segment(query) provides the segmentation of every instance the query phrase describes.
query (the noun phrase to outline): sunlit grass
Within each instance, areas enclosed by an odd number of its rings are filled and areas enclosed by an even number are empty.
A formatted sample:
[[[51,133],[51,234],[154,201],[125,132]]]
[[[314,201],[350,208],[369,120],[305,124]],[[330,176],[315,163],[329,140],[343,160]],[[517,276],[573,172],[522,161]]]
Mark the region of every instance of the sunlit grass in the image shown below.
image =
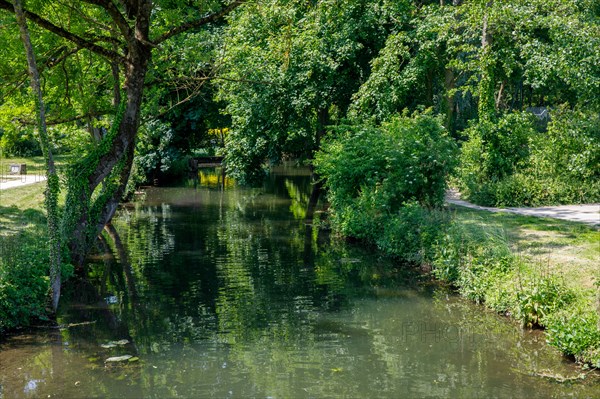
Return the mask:
[[[5,236],[10,235],[36,225],[42,226],[46,224],[44,202],[44,191],[46,187],[45,181],[32,184],[0,190],[0,236]],[[0,159],[0,176],[6,178],[18,178],[18,176],[8,176],[9,164],[27,164],[27,175],[45,174],[45,159],[41,157],[18,158],[14,157]],[[56,156],[56,164],[59,171],[67,164],[70,157],[66,155]],[[63,189],[59,198],[59,203],[64,205],[64,200],[65,194]]]
[[[501,231],[514,253],[546,268],[553,273],[564,276],[565,280],[569,285],[592,290],[598,275],[600,260],[600,231],[583,224],[555,219],[516,215],[508,213],[495,213],[458,207],[454,207],[456,217],[461,223],[488,227]]]
[[[27,165],[27,174],[33,175],[36,174],[41,175],[45,174],[46,168],[46,164],[44,158],[41,156],[36,156],[34,157],[4,157],[0,158],[0,175],[5,176],[9,174],[9,169],[11,164],[23,164]],[[68,162],[73,157],[70,155],[56,155],[54,158],[56,167],[60,171]]]
[[[0,190],[0,236],[6,236],[37,224],[45,224],[44,195],[45,183],[37,183],[35,184],[3,190]]]

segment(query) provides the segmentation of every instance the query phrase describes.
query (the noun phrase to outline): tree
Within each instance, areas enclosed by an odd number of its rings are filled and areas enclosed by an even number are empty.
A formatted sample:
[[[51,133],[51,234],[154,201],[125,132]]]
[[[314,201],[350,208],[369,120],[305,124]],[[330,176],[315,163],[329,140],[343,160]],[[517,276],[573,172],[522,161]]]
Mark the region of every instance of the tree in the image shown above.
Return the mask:
[[[111,91],[113,95],[113,102],[119,104],[113,118],[111,128],[100,141],[69,168],[66,179],[67,201],[61,223],[63,237],[67,237],[72,263],[81,266],[94,239],[112,217],[124,192],[132,164],[146,77],[153,53],[159,51],[161,45],[176,36],[214,23],[242,4],[242,0],[222,3],[217,1],[203,3],[200,7],[189,5],[177,5],[170,1],[130,0],[88,0],[80,2],[57,3],[41,1],[31,1],[24,6],[23,14],[26,19],[45,31],[43,38],[47,41],[56,41],[67,48],[60,53],[66,56],[82,51],[102,58],[113,74],[114,84]],[[14,14],[13,4],[7,0],[0,0],[0,9]],[[122,80],[122,90],[115,89]]]
[[[25,50],[28,63],[28,67],[31,80],[31,84],[35,98],[38,115],[38,130],[41,146],[46,160],[47,172],[47,188],[45,193],[47,213],[47,221],[50,243],[49,241],[50,257],[50,279],[52,302],[52,308],[56,312],[60,296],[61,280],[61,242],[59,234],[58,217],[58,206],[57,201],[60,188],[59,181],[54,162],[52,150],[49,145],[49,141],[47,131],[45,113],[45,109],[36,60],[23,10],[22,4],[20,0],[14,0],[14,7],[15,15],[20,31],[21,37]]]
[[[234,14],[223,41],[223,73],[219,79],[221,90],[220,98],[227,103],[227,112],[232,116],[232,129],[227,142],[227,167],[231,173],[242,180],[262,176],[262,166],[265,161],[278,162],[283,156],[311,159],[328,125],[336,123],[345,117],[352,95],[369,72],[369,61],[383,45],[388,32],[387,9],[383,1],[354,0],[347,2],[328,0],[309,2],[271,0],[249,5]]]
[[[450,7],[440,7],[437,3],[419,7],[412,4],[404,8],[393,10],[393,32],[388,36],[384,47],[371,61],[371,73],[355,94],[350,109],[350,116],[354,119],[380,122],[388,120],[406,108],[413,110],[420,106],[431,107],[435,106],[438,112],[444,111],[445,103],[439,100],[444,96],[444,73],[449,62],[450,54],[448,43],[454,34],[454,10]],[[452,78],[447,84],[452,84]]]

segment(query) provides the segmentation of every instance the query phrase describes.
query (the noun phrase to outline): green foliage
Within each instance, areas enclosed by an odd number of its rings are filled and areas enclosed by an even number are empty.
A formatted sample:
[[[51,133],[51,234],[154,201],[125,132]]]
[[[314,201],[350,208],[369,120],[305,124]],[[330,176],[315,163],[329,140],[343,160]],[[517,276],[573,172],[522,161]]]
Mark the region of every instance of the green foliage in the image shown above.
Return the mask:
[[[315,165],[318,173],[326,179],[326,184],[330,191],[329,198],[336,211],[357,201],[373,202],[376,207],[387,212],[393,212],[399,209],[404,202],[415,201],[424,206],[431,207],[440,206],[443,202],[446,186],[446,177],[455,165],[454,159],[456,152],[455,143],[448,137],[439,117],[435,117],[428,113],[417,113],[410,117],[406,115],[397,117],[379,127],[366,125],[344,126],[335,129],[337,136],[323,144],[323,150],[316,155]]]
[[[578,306],[574,308],[564,309],[549,316],[546,320],[548,343],[554,346],[566,354],[574,356],[576,360],[590,363],[593,367],[600,368],[600,315],[589,306]]]
[[[471,226],[453,223],[445,236],[436,243],[432,250],[434,254],[433,273],[438,279],[455,285],[463,296],[478,303],[483,303],[497,312],[511,315],[526,327],[545,326],[547,316],[567,307],[576,300],[576,293],[571,289],[567,288],[563,281],[557,277],[540,271],[513,255],[502,232],[486,226]]]
[[[387,219],[375,221],[384,228],[374,232],[374,240],[376,247],[386,254],[413,264],[428,264],[431,260],[431,249],[444,233],[450,221],[450,216],[445,210],[427,209],[415,202],[409,202],[400,208],[396,214],[392,214]],[[373,220],[370,225],[373,226]]]
[[[140,132],[140,138],[136,145],[136,156],[134,161],[136,169],[144,176],[144,181],[150,181],[151,179],[166,176],[176,176],[184,171],[187,166],[186,160],[180,150],[172,145],[175,138],[175,133],[169,124],[155,120],[151,120],[144,125]]]
[[[368,72],[370,58],[383,45],[389,25],[384,24],[387,13],[382,14],[383,2],[362,0],[347,2],[324,0],[313,2],[293,2],[278,0],[270,0],[259,3],[249,3],[237,10],[230,22],[224,40],[224,65],[219,97],[227,103],[226,110],[232,117],[232,129],[227,141],[226,159],[228,171],[239,181],[250,180],[248,176],[262,176],[261,166],[266,162],[276,162],[285,157],[311,158],[327,125],[335,123],[344,117],[352,95]]]
[[[463,225],[457,222],[453,222],[442,237],[435,244],[431,250],[433,254],[432,271],[437,278],[453,285],[457,286],[462,295],[476,302],[481,303],[487,301],[490,286],[496,282],[501,282],[512,269],[516,261],[506,243],[506,239],[502,231],[491,229],[476,225]],[[500,312],[506,311],[507,308],[501,308],[502,304],[506,304],[506,298],[495,298],[496,310]]]
[[[413,110],[420,106],[435,106],[437,111],[442,111],[444,106],[440,97],[445,95],[443,85],[445,67],[448,62],[446,48],[454,21],[451,8],[441,8],[437,6],[427,6],[420,8],[399,1],[400,8],[393,11],[396,32],[389,35],[384,46],[371,62],[371,71],[366,80],[354,95],[349,113],[350,117],[362,120],[374,120],[379,123],[388,120],[396,114],[407,108]]]
[[[560,310],[565,309],[574,302],[576,296],[574,292],[566,287],[563,281],[554,275],[540,276],[535,275],[522,280],[517,295],[517,302],[514,317],[527,327],[540,326],[545,326],[547,323],[546,319],[550,315]]]
[[[39,243],[47,241],[47,236],[39,228],[30,230],[11,236],[4,236],[0,241],[0,332],[20,326],[25,326],[35,319],[46,319],[46,308],[48,297],[49,284],[48,269],[49,260],[47,247]],[[65,264],[63,270],[64,278],[72,274],[72,269]]]
[[[496,121],[484,119],[472,125],[466,132],[470,139],[462,146],[460,167],[458,173],[462,183],[462,191],[469,197],[481,203],[489,202],[485,196],[488,190],[488,185],[493,185],[507,176],[524,167],[529,155],[530,149],[529,142],[534,139],[537,133],[534,128],[533,116],[526,113],[511,113],[503,116]]]
[[[34,136],[32,131],[25,130],[23,131],[18,131],[14,129],[6,130],[0,130],[0,147],[5,155],[22,156],[27,157],[37,155],[41,155],[41,150]]]
[[[325,179],[332,212],[332,225],[343,236],[357,238],[376,245],[387,253],[410,260],[424,259],[425,250],[436,236],[444,218],[442,213],[426,210],[442,205],[446,186],[446,178],[454,165],[455,146],[442,127],[440,118],[425,113],[398,117],[379,127],[366,125],[342,126],[336,129],[336,136],[327,141],[315,159],[316,172]]]
[[[126,99],[122,99],[116,111],[111,129],[105,137],[95,146],[91,148],[85,156],[74,161],[69,167],[66,173],[66,187],[67,191],[64,215],[62,219],[62,236],[66,239],[71,238],[76,231],[78,220],[83,215],[88,216],[89,222],[84,233],[84,241],[77,244],[87,246],[97,238],[97,224],[105,204],[111,199],[113,194],[119,187],[120,174],[123,169],[125,160],[123,159],[112,169],[101,188],[95,192],[89,192],[89,178],[97,167],[104,155],[108,153],[118,133],[119,128],[125,109]]]
[[[600,352],[600,322],[598,314],[584,293],[568,287],[562,278],[512,254],[504,233],[490,226],[465,224],[455,220],[445,233],[431,249],[433,260],[433,276],[456,287],[462,296],[485,305],[498,313],[510,315],[527,327],[541,327],[546,329],[549,343],[568,355],[574,355],[579,362],[597,364]]]
[[[529,167],[524,170],[521,174],[533,176],[539,181],[547,184],[549,188],[546,193],[548,202],[563,203],[591,203],[600,201],[600,117],[597,113],[576,111],[572,111],[562,108],[551,113],[552,119],[549,124],[547,132],[539,137],[532,145]]]
[[[600,119],[597,114],[559,109],[551,113],[552,119],[545,132],[536,132],[531,118],[524,114],[509,114],[502,117],[495,123],[488,120],[481,121],[468,129],[469,139],[462,147],[461,164],[458,173],[461,191],[470,199],[482,205],[507,206],[527,205],[534,206],[550,204],[598,202],[600,197]]]

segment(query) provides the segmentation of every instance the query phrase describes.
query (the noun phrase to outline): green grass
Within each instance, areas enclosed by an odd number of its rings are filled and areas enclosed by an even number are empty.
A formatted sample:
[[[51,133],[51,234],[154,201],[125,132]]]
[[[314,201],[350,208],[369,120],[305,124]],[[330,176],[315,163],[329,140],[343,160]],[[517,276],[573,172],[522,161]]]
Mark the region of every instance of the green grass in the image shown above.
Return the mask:
[[[44,195],[45,183],[37,183],[35,184],[3,190],[0,190],[0,236],[7,236],[37,225],[45,225],[45,213],[43,204],[44,200]]]
[[[0,176],[8,175],[10,164],[27,164],[27,173],[32,175],[37,174],[41,175],[45,174],[46,169],[44,157],[40,156],[30,157],[26,158],[20,157],[4,157],[0,158]],[[54,158],[56,167],[60,171],[68,162],[72,155],[56,155]]]
[[[46,246],[47,241],[46,226],[46,216],[43,207],[45,183],[34,184],[0,191],[0,332],[21,326],[28,325],[33,319],[42,319],[47,316],[45,311],[48,287],[48,258]]]
[[[29,185],[0,190],[0,332],[29,324],[33,320],[46,318],[47,293],[49,288],[48,265],[46,214],[44,207],[44,199],[45,181]],[[45,174],[45,164],[42,156],[32,158],[13,158],[0,160],[1,175],[6,175],[10,163],[26,163],[28,175]],[[68,160],[68,156],[58,156],[56,161],[59,172]],[[64,204],[64,193],[60,194],[59,203]]]
[[[580,223],[559,220],[555,219],[524,216],[506,213],[496,213],[474,210],[462,207],[454,207],[457,221],[465,225],[472,225],[485,226],[501,231],[514,253],[533,263],[543,265],[552,273],[562,275],[570,286],[577,288],[593,289],[598,276],[600,261],[600,231]]]
[[[0,236],[8,236],[24,230],[35,225],[44,226],[46,222],[44,204],[44,191],[46,187],[45,181],[34,184],[2,190],[0,190]],[[27,175],[45,174],[45,161],[43,157],[20,158],[14,157],[0,159],[0,177],[8,177],[9,165],[14,163],[27,165]],[[55,162],[59,173],[68,163],[71,156],[67,155],[60,155],[55,157]],[[64,191],[59,199],[59,203],[64,203]]]

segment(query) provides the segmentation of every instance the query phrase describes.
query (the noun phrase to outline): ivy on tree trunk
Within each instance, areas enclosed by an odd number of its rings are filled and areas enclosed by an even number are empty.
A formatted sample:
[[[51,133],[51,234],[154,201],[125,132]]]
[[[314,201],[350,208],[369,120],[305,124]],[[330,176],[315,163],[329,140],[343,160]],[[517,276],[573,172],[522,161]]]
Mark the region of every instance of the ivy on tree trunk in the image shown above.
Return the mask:
[[[35,99],[37,114],[39,139],[46,162],[47,188],[45,194],[45,203],[47,211],[47,222],[49,239],[51,302],[53,311],[56,312],[59,303],[61,284],[61,244],[59,228],[58,205],[58,196],[60,189],[59,181],[47,132],[45,109],[38,70],[27,24],[21,0],[14,0],[14,10],[22,41],[24,46],[28,64],[28,69],[31,81],[31,85]]]

